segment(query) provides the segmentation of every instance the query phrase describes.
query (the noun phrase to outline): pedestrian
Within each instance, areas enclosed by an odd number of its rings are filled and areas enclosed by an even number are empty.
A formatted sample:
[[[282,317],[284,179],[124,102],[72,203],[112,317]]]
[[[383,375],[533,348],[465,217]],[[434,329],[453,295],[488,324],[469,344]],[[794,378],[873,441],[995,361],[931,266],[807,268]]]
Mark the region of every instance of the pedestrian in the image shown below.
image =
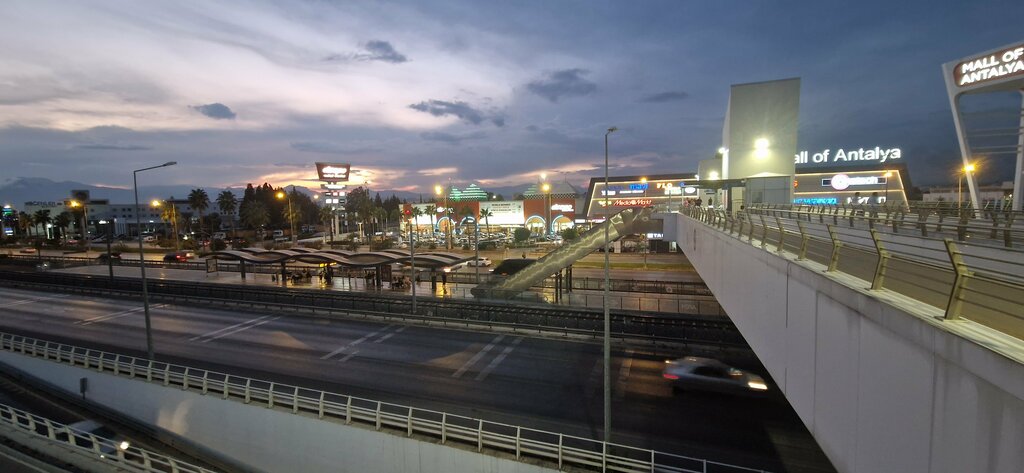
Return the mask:
[[[527,257],[527,256],[526,252],[523,252],[522,255],[522,259],[526,259]]]
[[[442,282],[442,286],[445,287],[446,287],[447,275],[446,271],[441,273]]]

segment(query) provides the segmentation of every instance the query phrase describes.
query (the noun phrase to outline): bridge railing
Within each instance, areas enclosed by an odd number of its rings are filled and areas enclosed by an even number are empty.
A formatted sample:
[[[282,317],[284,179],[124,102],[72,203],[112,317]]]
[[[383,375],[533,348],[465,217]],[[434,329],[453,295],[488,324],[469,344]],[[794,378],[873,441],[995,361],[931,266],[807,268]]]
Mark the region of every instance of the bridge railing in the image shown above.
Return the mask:
[[[0,404],[0,428],[0,436],[6,437],[18,444],[24,444],[24,438],[10,434],[12,432],[55,446],[60,446],[77,453],[91,456],[90,461],[102,461],[121,471],[146,472],[161,472],[200,473],[213,471],[170,457],[143,449],[129,443],[111,439],[80,431],[68,426],[34,414],[9,406]]]
[[[427,437],[444,445],[450,444],[512,455],[517,459],[541,460],[560,469],[572,467],[589,471],[634,473],[659,471],[703,473],[722,472],[764,472],[760,470],[568,435],[375,400],[311,389],[280,383],[84,348],[0,332],[0,349],[101,372],[228,399],[289,411],[296,414],[348,424],[357,423],[398,435]]]
[[[941,239],[887,231],[888,227],[878,226],[865,228],[832,223],[825,219],[807,218],[807,213],[790,209],[751,209],[733,214],[726,211],[693,207],[684,212],[747,243],[781,254],[786,253],[798,260],[814,261],[824,266],[826,272],[844,273],[865,281],[871,290],[890,290],[942,310],[944,320],[969,319],[1024,341],[1024,251],[1015,250],[948,238]]]

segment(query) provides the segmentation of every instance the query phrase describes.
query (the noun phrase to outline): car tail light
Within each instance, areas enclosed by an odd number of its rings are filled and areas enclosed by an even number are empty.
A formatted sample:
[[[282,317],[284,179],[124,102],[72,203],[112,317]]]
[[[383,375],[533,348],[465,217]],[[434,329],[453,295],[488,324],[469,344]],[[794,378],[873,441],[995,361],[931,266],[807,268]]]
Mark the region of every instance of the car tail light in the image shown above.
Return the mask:
[[[669,373],[663,373],[663,378],[673,380],[678,380],[680,376]]]

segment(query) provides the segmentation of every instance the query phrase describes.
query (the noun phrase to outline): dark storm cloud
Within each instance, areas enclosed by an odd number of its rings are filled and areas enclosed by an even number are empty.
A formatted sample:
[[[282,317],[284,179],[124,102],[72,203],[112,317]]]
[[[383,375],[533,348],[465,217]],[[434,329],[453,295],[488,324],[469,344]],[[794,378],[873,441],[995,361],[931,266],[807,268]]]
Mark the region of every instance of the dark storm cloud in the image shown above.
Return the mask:
[[[355,154],[375,152],[379,152],[380,148],[364,147],[346,147],[335,143],[320,141],[306,141],[302,142],[292,142],[288,145],[293,149],[298,151],[331,154]]]
[[[485,121],[490,121],[496,126],[501,127],[505,125],[505,117],[499,114],[489,114],[477,109],[465,102],[459,101],[455,101],[429,100],[414,104],[409,105],[409,108],[439,117],[449,115],[456,116],[461,120],[476,125],[478,125]]]
[[[92,150],[101,150],[124,151],[133,151],[150,150],[153,148],[139,145],[127,145],[105,144],[88,144],[86,145],[80,145],[74,146],[75,149]]]
[[[191,106],[191,108],[198,111],[204,115],[214,119],[235,119],[237,114],[224,104],[218,103],[207,104],[195,106]]]
[[[472,133],[459,135],[442,132],[425,132],[420,134],[421,138],[425,140],[442,142],[454,145],[460,144],[462,141],[471,140],[482,139],[486,137],[486,133],[479,131]]]
[[[528,83],[526,86],[529,91],[535,94],[547,99],[553,103],[564,97],[574,97],[590,95],[597,90],[596,84],[581,77],[589,71],[577,68],[552,72],[545,77]]]
[[[663,92],[646,96],[640,99],[639,102],[646,103],[663,103],[683,100],[689,97],[688,93],[681,91],[669,91],[667,92]]]

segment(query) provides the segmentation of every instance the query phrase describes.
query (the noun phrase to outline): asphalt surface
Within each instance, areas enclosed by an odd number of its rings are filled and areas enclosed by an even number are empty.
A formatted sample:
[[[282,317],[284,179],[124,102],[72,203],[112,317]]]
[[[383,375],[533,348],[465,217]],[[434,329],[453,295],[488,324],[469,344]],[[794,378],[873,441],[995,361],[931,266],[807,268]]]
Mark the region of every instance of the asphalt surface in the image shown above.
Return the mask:
[[[597,344],[360,321],[312,319],[265,313],[230,312],[172,305],[155,305],[152,310],[155,344],[159,356],[170,361],[332,391],[591,438],[600,438],[602,390],[601,349]],[[619,443],[778,471],[834,471],[793,411],[780,395],[760,400],[693,394],[676,397],[660,374],[665,358],[687,353],[652,354],[615,350],[613,362],[613,440]],[[5,301],[0,317],[0,330],[138,355],[144,354],[143,316],[138,302],[0,288],[0,300]],[[741,368],[763,369],[751,355],[728,356],[726,360]]]

